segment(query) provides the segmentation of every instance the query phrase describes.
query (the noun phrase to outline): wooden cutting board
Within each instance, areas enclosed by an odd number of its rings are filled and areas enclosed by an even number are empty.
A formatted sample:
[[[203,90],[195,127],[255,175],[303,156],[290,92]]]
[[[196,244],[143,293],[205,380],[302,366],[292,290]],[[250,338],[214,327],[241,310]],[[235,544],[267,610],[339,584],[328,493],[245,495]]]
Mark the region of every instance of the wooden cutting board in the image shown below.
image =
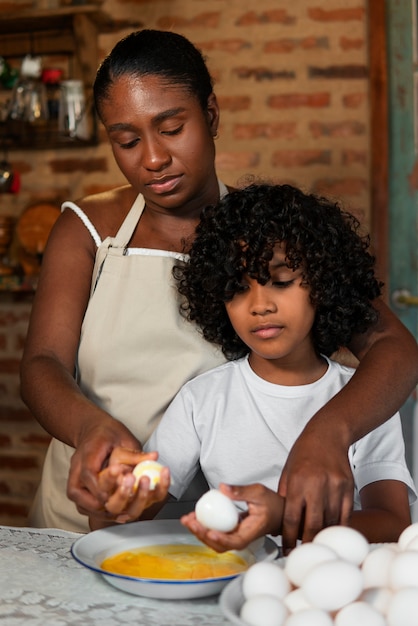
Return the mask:
[[[51,230],[60,213],[60,207],[51,203],[44,202],[31,205],[25,209],[17,221],[16,230],[17,241],[20,249],[18,256],[25,274],[35,274],[39,272],[42,256]]]

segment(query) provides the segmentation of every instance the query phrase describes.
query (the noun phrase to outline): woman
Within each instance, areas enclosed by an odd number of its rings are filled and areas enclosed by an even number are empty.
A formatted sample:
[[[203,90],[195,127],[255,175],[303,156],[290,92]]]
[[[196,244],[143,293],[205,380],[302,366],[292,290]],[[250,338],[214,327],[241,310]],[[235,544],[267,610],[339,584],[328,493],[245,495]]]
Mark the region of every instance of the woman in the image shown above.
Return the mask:
[[[87,515],[109,521],[119,517],[104,510],[105,496],[98,487],[97,477],[115,446],[137,449],[150,435],[172,397],[186,380],[220,363],[224,357],[179,314],[177,292],[171,274],[172,265],[190,246],[202,207],[217,201],[228,189],[217,179],[214,162],[219,111],[210,76],[200,53],[186,38],[170,32],[143,30],[121,40],[99,68],[94,86],[95,106],[107,132],[116,162],[129,184],[73,204],[65,203],[48,242],[32,314],[21,369],[22,397],[43,427],[55,438],[47,453],[42,481],[31,520],[32,525],[55,526],[78,531],[88,531]],[[392,415],[404,401],[418,380],[418,351],[414,340],[381,300],[376,301],[380,321],[368,332],[354,337],[348,346],[362,362],[351,382],[314,417],[294,446],[280,485],[280,493],[287,496],[283,527],[284,545],[295,543],[303,515],[306,539],[324,525],[347,520],[352,505],[353,481],[346,454],[350,444]],[[131,519],[129,506],[122,512],[126,520]],[[327,445],[328,456],[322,455],[322,444]]]

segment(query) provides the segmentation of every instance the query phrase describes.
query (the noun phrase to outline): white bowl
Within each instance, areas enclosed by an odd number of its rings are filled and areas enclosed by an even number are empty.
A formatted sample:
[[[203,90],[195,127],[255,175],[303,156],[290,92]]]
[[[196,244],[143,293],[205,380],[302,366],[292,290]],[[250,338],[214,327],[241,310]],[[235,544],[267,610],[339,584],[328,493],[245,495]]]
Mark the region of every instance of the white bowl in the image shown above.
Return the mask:
[[[179,520],[153,520],[112,526],[108,528],[91,532],[76,540],[71,549],[72,556],[82,565],[102,575],[106,581],[115,587],[131,594],[161,599],[187,599],[211,596],[219,593],[238,574],[221,577],[197,580],[181,580],[149,579],[113,574],[102,569],[101,564],[105,558],[123,551],[136,549],[149,545],[174,544],[185,544],[204,545],[181,524]],[[278,546],[270,538],[266,537],[252,544],[245,550],[236,553],[247,561],[249,566],[259,560],[274,560],[278,554]]]

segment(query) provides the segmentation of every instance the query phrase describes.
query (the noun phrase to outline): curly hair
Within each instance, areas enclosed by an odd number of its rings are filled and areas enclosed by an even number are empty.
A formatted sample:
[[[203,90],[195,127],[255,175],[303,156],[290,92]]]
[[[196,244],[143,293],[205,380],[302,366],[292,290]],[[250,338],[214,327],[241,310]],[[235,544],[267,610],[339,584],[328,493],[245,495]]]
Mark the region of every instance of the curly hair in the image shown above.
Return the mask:
[[[374,271],[375,258],[369,253],[369,236],[359,234],[360,223],[354,216],[342,210],[337,204],[311,194],[306,194],[291,185],[251,184],[244,189],[233,191],[217,204],[203,210],[187,264],[174,266],[174,275],[178,282],[179,293],[186,297],[182,309],[184,315],[199,325],[206,340],[220,346],[227,359],[236,359],[248,354],[250,350],[235,333],[224,305],[242,290],[242,276],[246,273],[263,285],[270,279],[269,264],[276,244],[284,243],[287,263],[292,269],[302,268],[302,282],[308,286],[315,316],[312,332],[314,347],[318,354],[330,355],[339,348],[347,346],[353,334],[364,332],[377,321],[378,314],[371,302],[381,294],[382,283],[376,279]]]

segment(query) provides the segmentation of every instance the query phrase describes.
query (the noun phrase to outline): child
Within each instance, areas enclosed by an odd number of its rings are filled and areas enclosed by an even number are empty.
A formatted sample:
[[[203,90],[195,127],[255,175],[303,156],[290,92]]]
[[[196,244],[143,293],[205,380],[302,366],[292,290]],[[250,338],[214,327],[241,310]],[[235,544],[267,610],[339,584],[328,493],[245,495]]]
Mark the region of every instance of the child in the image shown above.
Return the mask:
[[[199,325],[206,340],[219,345],[230,361],[187,382],[174,399],[145,447],[145,451],[158,451],[160,462],[170,468],[172,483],[168,491],[178,499],[201,466],[210,487],[219,487],[220,482],[249,487],[221,488],[236,500],[248,500],[248,513],[236,530],[228,534],[204,530],[197,522],[193,513],[183,518],[183,523],[198,536],[218,550],[241,547],[261,534],[280,534],[283,499],[276,493],[281,472],[291,448],[312,415],[348,382],[355,371],[330,359],[335,350],[348,344],[353,334],[364,332],[376,321],[377,314],[371,303],[380,293],[381,285],[374,276],[374,259],[368,251],[369,239],[358,234],[359,224],[355,218],[324,199],[305,194],[291,186],[259,184],[229,194],[219,204],[204,210],[190,254],[190,263],[175,268],[180,292],[185,297],[184,314]],[[350,447],[349,458],[355,481],[354,508],[349,522],[372,542],[396,542],[400,533],[410,522],[409,502],[415,499],[415,488],[405,462],[400,416],[396,415]],[[129,479],[124,479],[125,491],[129,492]],[[320,519],[318,530],[328,522]]]

